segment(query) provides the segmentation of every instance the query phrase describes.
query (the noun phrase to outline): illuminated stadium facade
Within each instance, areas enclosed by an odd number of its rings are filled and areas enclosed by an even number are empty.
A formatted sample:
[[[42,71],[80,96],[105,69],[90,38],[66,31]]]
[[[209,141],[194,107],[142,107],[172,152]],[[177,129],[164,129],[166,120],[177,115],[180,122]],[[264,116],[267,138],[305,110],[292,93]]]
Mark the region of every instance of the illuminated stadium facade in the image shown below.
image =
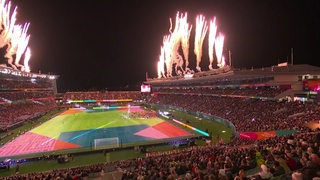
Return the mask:
[[[187,13],[183,13],[177,12],[174,23],[170,18],[170,34],[164,36],[157,65],[158,77],[153,79],[148,79],[144,82],[143,87],[147,87],[156,93],[164,90],[185,89],[191,88],[202,89],[213,89],[218,88],[222,89],[231,88],[235,89],[252,88],[274,88],[283,89],[283,91],[275,97],[262,97],[273,99],[298,99],[304,101],[308,100],[315,101],[319,100],[320,84],[320,68],[309,65],[293,65],[293,50],[291,56],[291,64],[286,63],[282,63],[275,66],[260,69],[240,70],[232,67],[231,52],[227,53],[223,52],[224,46],[224,40],[225,36],[218,27],[215,17],[209,21],[204,15],[197,15],[196,22],[194,26],[189,22]],[[208,52],[209,62],[209,66],[208,71],[201,71],[207,67],[200,67],[200,62],[203,61],[202,54]],[[191,42],[194,42],[194,51],[195,59],[189,59],[189,46]],[[208,41],[208,50],[203,52],[203,41],[207,34]],[[194,41],[190,40],[190,34],[193,28],[195,32]],[[196,65],[195,70],[189,66],[190,62],[196,60]],[[141,88],[143,92],[145,88]]]
[[[211,39],[208,71],[203,71],[200,66],[203,38],[208,28],[202,15],[197,17],[198,40],[194,51],[197,57],[195,71],[188,66],[188,39],[192,28],[187,22],[187,14],[177,14],[176,20],[177,26],[164,39],[158,64],[158,77],[146,80],[141,86],[141,91],[94,91],[66,92],[61,99],[63,103],[57,103],[57,75],[38,74],[27,72],[23,69],[18,69],[18,63],[0,67],[0,125],[1,139],[0,154],[0,177],[3,172],[20,180],[19,171],[14,172],[9,168],[23,163],[25,168],[29,161],[48,161],[44,164],[57,163],[69,163],[69,157],[76,168],[61,169],[69,166],[53,166],[59,168],[44,173],[38,172],[23,175],[25,179],[37,177],[57,178],[61,176],[78,178],[127,179],[134,179],[139,176],[148,178],[147,174],[154,170],[153,174],[164,179],[176,173],[173,167],[179,168],[184,165],[186,171],[177,173],[181,177],[187,177],[188,173],[195,178],[199,176],[194,170],[201,164],[206,176],[224,177],[227,168],[234,174],[243,169],[243,162],[247,171],[262,167],[271,153],[276,161],[279,155],[292,155],[296,149],[301,147],[301,155],[307,152],[308,147],[302,143],[312,146],[316,151],[320,145],[309,140],[319,138],[319,131],[313,129],[319,128],[320,107],[317,103],[320,99],[320,67],[308,65],[290,65],[286,63],[275,66],[257,69],[236,69],[231,66],[231,57],[225,59],[222,52],[224,35],[217,33],[215,18],[210,21],[209,39]],[[121,153],[121,162],[112,160],[113,155],[124,149],[132,155],[139,154],[129,159]],[[73,155],[86,156],[89,160],[96,158],[95,162],[89,161],[91,165],[75,164],[84,160],[73,161]],[[145,150],[159,146],[167,146],[169,150],[163,152]],[[11,133],[16,127],[21,127],[25,124],[33,126],[24,129],[17,134]],[[178,49],[181,44],[183,54],[180,55]],[[200,149],[194,141],[202,143]],[[213,65],[213,57],[214,53],[217,60]],[[41,122],[37,119],[42,117],[46,117]],[[280,151],[275,153],[271,150],[276,149]],[[140,168],[141,163],[146,167]],[[214,64],[219,68],[214,69]],[[272,143],[267,141],[272,138]],[[259,141],[264,144],[259,146]]]
[[[320,67],[308,65],[287,65],[285,66],[274,66],[265,68],[242,70],[229,67],[221,68],[216,70],[206,71],[196,73],[189,77],[183,76],[176,76],[171,78],[153,79],[148,79],[144,84],[150,84],[153,92],[158,92],[164,89],[176,89],[174,88],[182,89],[195,88],[222,89],[260,88],[264,87],[267,88],[273,87],[286,89],[285,91],[275,97],[269,97],[267,98],[279,99],[286,98],[315,101],[319,100],[320,86]]]
[[[22,24],[17,24],[17,7],[11,4],[11,1],[4,0],[0,0],[0,46],[2,57],[0,57],[0,103],[1,107],[0,126],[0,131],[5,131],[21,125],[26,121],[34,119],[41,116],[52,109],[56,107],[55,102],[57,91],[57,87],[56,80],[59,76],[52,75],[32,73],[29,65],[29,61],[31,57],[31,52],[28,45],[30,37],[28,30],[30,23],[27,22]]]
[[[57,75],[41,74],[26,72],[21,71],[12,69],[10,68],[0,67],[0,80],[4,82],[8,82],[13,85],[9,87],[5,87],[4,83],[3,84],[1,88],[2,91],[7,90],[19,90],[23,91],[38,90],[48,90],[53,92],[53,94],[57,94],[57,85],[56,81],[59,76]]]
[[[224,41],[225,35],[218,28],[215,16],[211,20],[207,20],[205,16],[201,14],[197,15],[195,27],[189,21],[187,12],[183,13],[177,12],[174,25],[170,17],[170,23],[169,34],[164,36],[159,57],[157,64],[157,70],[158,78],[169,78],[175,75],[187,75],[187,76],[195,71],[200,72],[202,71],[200,66],[202,59],[203,53],[207,51],[209,58],[209,64],[208,68],[213,71],[214,67],[214,60],[217,67],[222,68],[227,66],[227,63],[231,65],[231,59],[226,57],[223,51],[224,47]],[[193,28],[195,32],[194,41],[192,41],[194,44],[194,53],[196,57],[196,65],[195,70],[191,69],[190,64],[189,58],[190,36]],[[208,50],[203,52],[203,45],[205,37],[208,31]]]
[[[57,88],[56,79],[59,77],[55,75],[38,74],[20,71],[9,68],[0,67],[0,104],[2,113],[0,118],[1,122],[0,127],[2,132],[7,129],[11,129],[22,124],[22,123],[26,121],[40,116],[44,113],[55,107],[55,97],[57,93]],[[31,112],[26,112],[27,109]]]

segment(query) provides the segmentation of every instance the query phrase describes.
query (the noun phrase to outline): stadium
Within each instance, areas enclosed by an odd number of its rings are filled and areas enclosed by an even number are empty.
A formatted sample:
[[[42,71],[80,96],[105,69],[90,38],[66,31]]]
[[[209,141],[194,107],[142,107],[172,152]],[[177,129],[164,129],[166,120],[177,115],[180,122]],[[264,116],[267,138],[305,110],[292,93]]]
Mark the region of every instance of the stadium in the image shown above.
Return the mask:
[[[146,79],[141,85],[141,89],[134,91],[69,91],[65,93],[57,93],[59,75],[46,74],[29,72],[27,64],[19,67],[19,60],[15,63],[5,62],[0,69],[0,179],[187,179],[310,179],[320,176],[320,143],[320,67],[304,64],[282,63],[269,67],[245,69],[234,68],[231,64],[231,58],[226,58],[221,54],[220,64],[215,68],[210,67],[208,71],[201,71],[199,66],[195,72],[185,66],[179,71],[171,69],[179,62],[175,60],[171,62],[159,60],[163,67],[158,68],[158,77]]]
[[[80,156],[90,154],[101,154],[105,153],[111,156],[113,152],[120,153],[125,150],[133,149],[142,154],[144,159],[150,161],[150,157],[161,157],[168,152],[173,157],[180,156],[180,151],[188,154],[194,151],[204,153],[212,150],[219,158],[222,148],[226,150],[226,157],[238,152],[233,146],[244,147],[242,151],[248,153],[254,150],[263,154],[261,158],[265,162],[269,158],[266,145],[274,145],[279,146],[278,142],[286,142],[278,152],[298,156],[298,152],[292,148],[291,143],[302,143],[301,148],[305,146],[310,151],[316,152],[319,139],[319,98],[318,94],[319,88],[320,68],[308,65],[287,65],[260,69],[239,70],[230,67],[213,71],[208,71],[194,74],[193,78],[177,77],[162,79],[149,79],[142,84],[142,91],[81,92],[68,92],[62,95],[56,93],[56,80],[58,76],[23,73],[5,68],[1,68],[1,145],[0,152],[3,165],[8,161],[14,166],[19,163],[22,168],[33,162],[44,161],[48,158],[57,158],[62,155],[68,154],[67,162],[73,156]],[[115,171],[115,167],[129,168],[119,162],[108,159],[109,163],[94,165],[108,169],[104,172]],[[162,151],[151,151],[151,147],[157,146],[179,147],[178,149]],[[206,145],[195,147],[189,143],[200,144],[199,140],[213,145]],[[230,157],[225,161],[229,163],[244,162]],[[97,176],[96,170],[92,170],[87,177]],[[248,154],[252,160],[258,158],[256,153]],[[220,129],[211,129],[214,123],[221,125]],[[246,164],[247,171],[258,165]],[[29,129],[19,130],[27,125]],[[246,149],[248,145],[253,145],[253,148]],[[132,163],[138,159],[127,160]],[[301,169],[304,166],[299,163]],[[210,124],[200,126],[209,122]]]

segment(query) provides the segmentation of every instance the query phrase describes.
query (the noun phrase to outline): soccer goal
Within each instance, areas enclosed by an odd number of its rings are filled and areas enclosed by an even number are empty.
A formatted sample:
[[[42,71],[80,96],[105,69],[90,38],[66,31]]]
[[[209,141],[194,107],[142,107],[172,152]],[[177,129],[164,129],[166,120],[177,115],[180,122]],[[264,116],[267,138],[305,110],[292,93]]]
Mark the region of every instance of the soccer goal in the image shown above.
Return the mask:
[[[94,139],[94,141],[93,146],[94,150],[106,149],[119,148],[120,146],[120,142],[118,137],[111,137],[113,138],[108,138]]]

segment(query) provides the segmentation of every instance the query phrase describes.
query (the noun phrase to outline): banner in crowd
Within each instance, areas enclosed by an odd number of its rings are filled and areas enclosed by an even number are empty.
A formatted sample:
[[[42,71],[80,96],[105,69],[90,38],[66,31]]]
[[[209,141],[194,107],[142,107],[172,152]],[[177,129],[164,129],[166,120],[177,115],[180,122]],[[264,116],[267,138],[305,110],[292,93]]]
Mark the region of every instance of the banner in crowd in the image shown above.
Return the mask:
[[[277,136],[283,136],[292,134],[297,132],[297,130],[276,130],[278,131],[274,131],[258,132],[238,132],[238,134],[239,138],[243,139],[258,140],[262,140],[270,138]]]

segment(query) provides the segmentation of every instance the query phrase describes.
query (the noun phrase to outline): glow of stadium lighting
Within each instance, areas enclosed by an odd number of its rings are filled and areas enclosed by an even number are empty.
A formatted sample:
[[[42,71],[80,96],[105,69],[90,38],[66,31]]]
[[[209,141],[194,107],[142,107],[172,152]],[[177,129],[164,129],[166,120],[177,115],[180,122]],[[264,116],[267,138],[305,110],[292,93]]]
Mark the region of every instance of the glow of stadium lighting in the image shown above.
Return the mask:
[[[194,52],[196,56],[196,69],[199,71],[201,71],[200,62],[201,62],[202,54],[202,47],[204,38],[206,34],[208,28],[207,24],[203,15],[198,15],[196,19],[196,24],[195,37],[194,48]]]
[[[215,50],[217,58],[217,66],[219,67],[223,67],[223,63],[224,64],[226,63],[221,61],[224,61],[223,54],[224,38],[224,34],[222,33],[218,33],[220,34],[216,37],[215,44]]]
[[[214,45],[216,36],[217,28],[216,21],[216,17],[214,17],[214,19],[210,21],[209,31],[208,44],[209,42],[208,46],[209,60],[209,69],[212,70],[212,66],[214,54]]]
[[[163,114],[161,115],[167,119],[169,119],[169,116],[167,116]]]
[[[100,106],[98,107],[93,107],[93,110],[103,110],[108,108],[104,106]]]
[[[159,114],[163,117],[167,119],[171,118],[168,116],[167,117],[168,113],[163,112],[159,111]]]

